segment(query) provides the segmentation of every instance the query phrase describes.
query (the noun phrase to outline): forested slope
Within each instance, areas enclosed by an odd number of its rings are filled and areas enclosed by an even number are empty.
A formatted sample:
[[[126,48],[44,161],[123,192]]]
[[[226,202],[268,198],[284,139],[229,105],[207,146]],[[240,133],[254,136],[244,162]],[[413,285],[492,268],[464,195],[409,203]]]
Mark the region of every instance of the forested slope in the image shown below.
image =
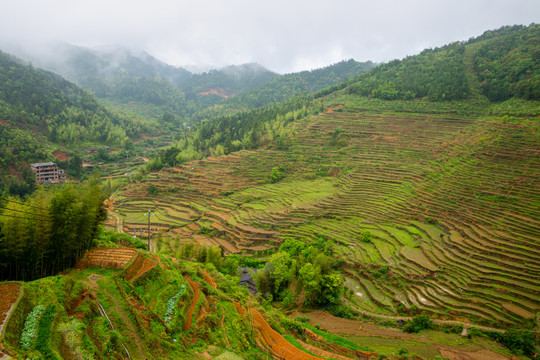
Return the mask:
[[[358,77],[356,82],[348,88],[349,93],[389,100],[424,98],[434,101],[463,100],[469,98],[475,85],[467,77],[467,71],[475,75],[480,86],[481,94],[491,101],[500,101],[515,97],[523,99],[536,100],[540,99],[539,89],[540,49],[540,25],[534,24],[527,27],[521,26],[503,27],[497,30],[489,31],[478,37],[465,42],[455,42],[439,48],[424,50],[421,54],[408,57],[402,60],[394,60]],[[470,51],[471,61],[465,56]]]
[[[4,53],[0,53],[0,116],[1,120],[0,131],[2,135],[0,148],[2,169],[26,161],[30,162],[41,160],[45,157],[47,140],[67,145],[88,141],[107,143],[113,145],[120,145],[141,131],[143,125],[116,116],[99,104],[93,96],[57,75],[50,72],[35,69]]]

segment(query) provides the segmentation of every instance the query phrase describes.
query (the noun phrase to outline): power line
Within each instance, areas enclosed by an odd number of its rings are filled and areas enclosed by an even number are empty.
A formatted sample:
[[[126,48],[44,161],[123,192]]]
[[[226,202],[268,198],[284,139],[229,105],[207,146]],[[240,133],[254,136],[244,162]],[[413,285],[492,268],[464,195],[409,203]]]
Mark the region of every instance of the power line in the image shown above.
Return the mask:
[[[11,215],[7,214],[4,214],[0,213],[0,216],[15,218],[20,219],[27,220],[27,218],[26,217],[18,216]]]
[[[31,213],[16,209],[12,209],[8,208],[0,207],[0,209],[4,210],[13,211],[24,214],[25,215],[34,216],[49,219],[51,219],[51,216],[49,215],[43,215],[39,214]]]
[[[4,199],[4,200],[21,205],[42,210],[48,210],[47,208],[39,207],[35,206],[20,202],[14,200],[7,198],[9,199]]]

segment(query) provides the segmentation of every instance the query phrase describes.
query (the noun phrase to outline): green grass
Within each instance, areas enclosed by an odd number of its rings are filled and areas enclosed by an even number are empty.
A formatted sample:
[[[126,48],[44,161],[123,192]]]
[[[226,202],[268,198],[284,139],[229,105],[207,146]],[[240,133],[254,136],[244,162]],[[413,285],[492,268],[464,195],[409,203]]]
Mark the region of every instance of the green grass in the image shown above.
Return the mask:
[[[359,345],[356,343],[345,338],[320,330],[309,324],[303,323],[302,325],[321,337],[328,342],[353,350],[358,350],[367,352],[371,351],[369,347]]]
[[[315,356],[313,353],[306,349],[293,337],[289,335],[286,334],[282,336],[290,343],[297,348],[311,355]]]
[[[423,359],[432,359],[439,354],[436,345],[419,341],[408,340],[392,338],[384,338],[368,336],[343,335],[347,340],[360,346],[369,346],[370,350],[379,354],[389,356],[398,354],[399,349],[406,348],[409,354],[414,354],[421,357]]]

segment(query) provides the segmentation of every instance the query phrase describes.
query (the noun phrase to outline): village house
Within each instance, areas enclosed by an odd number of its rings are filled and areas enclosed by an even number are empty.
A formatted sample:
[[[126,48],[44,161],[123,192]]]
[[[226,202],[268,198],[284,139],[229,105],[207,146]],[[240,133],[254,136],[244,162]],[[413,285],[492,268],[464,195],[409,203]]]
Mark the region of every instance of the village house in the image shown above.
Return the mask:
[[[41,163],[36,163],[29,165],[36,175],[36,184],[51,183],[57,183],[65,181],[65,175],[64,170],[59,169],[55,163],[51,162],[45,162]]]

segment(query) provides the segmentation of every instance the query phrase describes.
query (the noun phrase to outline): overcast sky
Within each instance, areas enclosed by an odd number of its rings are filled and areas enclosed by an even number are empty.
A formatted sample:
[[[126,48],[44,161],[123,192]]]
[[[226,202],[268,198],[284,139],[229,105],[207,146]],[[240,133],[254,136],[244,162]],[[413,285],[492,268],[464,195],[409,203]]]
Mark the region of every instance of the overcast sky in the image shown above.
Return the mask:
[[[383,62],[415,54],[428,47],[437,47],[453,41],[466,40],[487,30],[506,25],[538,23],[540,19],[540,0],[334,0],[330,1],[312,0],[150,0],[2,0],[0,10],[0,48],[7,49],[14,44],[34,46],[53,41],[60,41],[83,46],[121,45],[143,50],[172,65],[207,64],[219,66],[255,62],[279,73],[313,69],[351,58],[361,61]]]

